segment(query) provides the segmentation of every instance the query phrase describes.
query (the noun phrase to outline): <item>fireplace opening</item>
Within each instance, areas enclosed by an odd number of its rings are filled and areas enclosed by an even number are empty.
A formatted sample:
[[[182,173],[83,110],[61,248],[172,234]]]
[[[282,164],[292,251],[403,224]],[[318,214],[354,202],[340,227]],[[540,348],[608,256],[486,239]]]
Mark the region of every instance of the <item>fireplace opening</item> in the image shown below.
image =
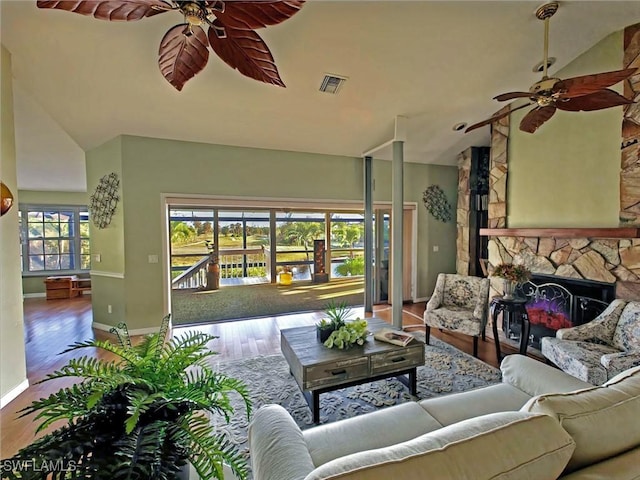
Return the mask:
[[[569,328],[591,321],[601,313],[615,298],[615,284],[602,282],[549,275],[534,274],[531,280],[519,286],[516,293],[520,296],[528,297],[528,301],[525,306],[530,322],[529,346],[540,350],[540,339],[545,336],[555,336],[555,332],[561,328]],[[505,313],[503,320],[503,329],[507,337],[512,340],[519,340],[521,327],[519,321]]]

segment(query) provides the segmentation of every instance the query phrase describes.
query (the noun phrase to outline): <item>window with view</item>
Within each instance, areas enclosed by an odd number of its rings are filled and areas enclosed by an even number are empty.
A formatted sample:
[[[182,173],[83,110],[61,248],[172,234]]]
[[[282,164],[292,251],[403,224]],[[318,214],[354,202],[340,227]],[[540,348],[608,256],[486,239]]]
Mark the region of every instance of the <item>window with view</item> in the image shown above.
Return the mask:
[[[19,212],[22,250],[22,272],[76,272],[90,269],[89,216],[87,206],[77,206],[61,207],[22,205]]]

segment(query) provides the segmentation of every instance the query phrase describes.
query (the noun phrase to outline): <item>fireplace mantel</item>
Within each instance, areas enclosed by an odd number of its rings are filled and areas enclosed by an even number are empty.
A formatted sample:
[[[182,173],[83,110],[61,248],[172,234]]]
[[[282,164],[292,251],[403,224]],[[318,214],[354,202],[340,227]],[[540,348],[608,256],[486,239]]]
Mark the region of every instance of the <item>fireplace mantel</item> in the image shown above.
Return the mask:
[[[628,228],[505,228],[503,229],[489,228],[480,229],[480,236],[487,236],[514,237],[569,238],[599,238],[608,239],[631,238],[640,238],[640,228],[626,227]]]

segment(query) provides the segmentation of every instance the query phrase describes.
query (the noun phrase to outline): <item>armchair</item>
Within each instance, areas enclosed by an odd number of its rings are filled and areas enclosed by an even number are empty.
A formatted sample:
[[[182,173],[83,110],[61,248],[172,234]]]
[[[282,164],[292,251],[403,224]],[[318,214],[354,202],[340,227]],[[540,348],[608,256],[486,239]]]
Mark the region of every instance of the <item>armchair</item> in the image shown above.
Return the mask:
[[[561,329],[556,332],[556,337],[543,337],[541,341],[541,350],[544,357],[569,374],[595,385],[600,385],[624,370],[640,364],[640,302],[633,301],[627,302],[619,299],[613,301],[597,318],[590,322],[571,328]]]
[[[459,332],[473,337],[473,355],[477,358],[478,350],[478,338],[481,334],[484,341],[487,315],[487,309],[489,290],[489,279],[462,275],[442,273],[438,275],[434,291],[427,305],[423,316],[426,329],[426,343],[429,343],[431,327]]]

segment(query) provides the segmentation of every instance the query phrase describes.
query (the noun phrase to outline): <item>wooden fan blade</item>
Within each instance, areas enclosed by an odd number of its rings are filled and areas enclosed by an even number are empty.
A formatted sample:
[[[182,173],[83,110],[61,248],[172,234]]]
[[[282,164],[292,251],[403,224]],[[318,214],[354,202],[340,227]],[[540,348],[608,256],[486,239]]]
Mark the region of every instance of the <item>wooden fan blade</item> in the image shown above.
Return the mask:
[[[500,101],[513,100],[511,99],[530,97],[535,96],[533,93],[529,92],[509,92],[493,97],[494,100]]]
[[[168,82],[180,92],[186,82],[198,73],[206,66],[209,55],[207,37],[202,28],[198,26],[189,26],[189,24],[179,24],[168,30],[161,42],[159,50],[159,65],[161,72]]]
[[[280,23],[289,18],[299,11],[305,2],[302,0],[289,0],[285,1],[271,0],[247,1],[242,0],[234,1],[225,1],[220,0],[207,2],[209,7],[224,26],[240,29],[250,29],[261,28]]]
[[[556,106],[547,106],[545,107],[536,107],[524,116],[519,127],[520,130],[528,133],[534,133],[538,128],[552,117],[556,110]]]
[[[559,81],[552,88],[553,93],[560,93],[560,99],[573,98],[591,94],[608,87],[628,78],[637,72],[637,68],[630,68],[626,69],[576,77]]]
[[[530,103],[508,110],[510,111],[499,113],[485,120],[472,125],[468,127],[464,132],[467,133],[478,128],[483,126],[488,125],[509,115],[513,112],[529,106],[532,104]]]
[[[209,29],[208,34],[209,42],[215,53],[231,67],[246,76],[262,82],[285,87],[280,77],[272,55],[267,45],[254,30],[242,30],[222,26],[217,19]]]
[[[558,109],[569,111],[593,111],[633,103],[633,101],[625,97],[610,89],[605,89],[598,92],[564,100],[557,100],[555,104]]]
[[[171,4],[162,0],[97,0],[75,1],[61,0],[63,1],[51,1],[37,0],[37,7],[45,9],[58,9],[93,17],[98,19],[112,21],[130,21],[139,20],[146,17],[150,17],[173,9]]]

